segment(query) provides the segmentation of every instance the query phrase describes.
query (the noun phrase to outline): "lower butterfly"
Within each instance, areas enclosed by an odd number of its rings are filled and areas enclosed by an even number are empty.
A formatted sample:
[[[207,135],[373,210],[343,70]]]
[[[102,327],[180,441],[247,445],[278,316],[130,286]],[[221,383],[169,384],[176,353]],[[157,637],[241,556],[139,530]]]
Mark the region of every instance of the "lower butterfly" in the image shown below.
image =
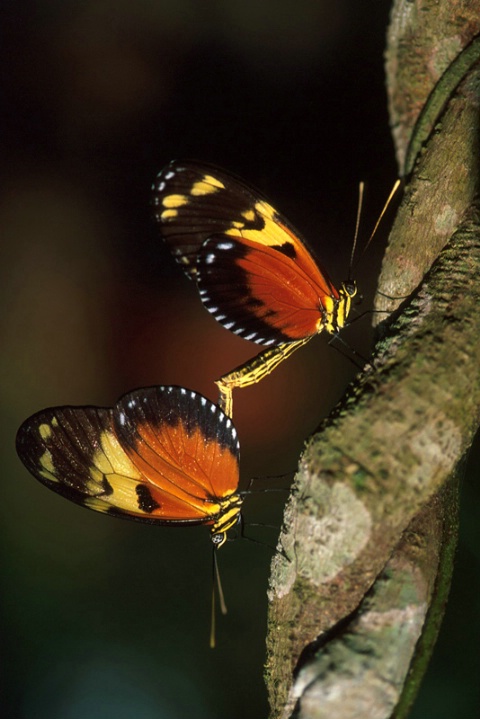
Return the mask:
[[[239,444],[236,431],[231,420],[220,408],[201,395],[178,386],[161,386],[137,390],[124,395],[113,408],[83,407],[58,407],[42,410],[26,420],[18,430],[16,444],[18,455],[28,470],[46,486],[75,503],[100,512],[159,525],[208,525],[214,549],[221,547],[226,540],[228,531],[240,522],[242,498],[238,492],[239,472]],[[214,550],[213,557],[214,583],[212,587],[212,610],[210,646],[215,647],[215,580],[217,585],[222,613],[226,611]]]
[[[287,357],[317,334],[325,331],[334,335],[344,326],[357,290],[354,281],[343,282],[338,290],[319,263],[314,260],[300,235],[278,211],[259,193],[234,176],[213,166],[190,161],[173,161],[160,172],[153,187],[155,212],[163,237],[187,275],[196,282],[202,302],[210,313],[228,330],[268,348],[252,360],[221,377],[217,382],[220,392],[220,405],[231,417],[233,388],[254,384],[269,373]]]
[[[124,395],[113,408],[81,407],[60,407],[45,409],[28,418],[20,427],[16,441],[18,455],[26,467],[40,482],[73,502],[97,511],[159,525],[208,525],[214,546],[219,548],[225,542],[228,530],[237,524],[240,518],[242,499],[237,490],[239,478],[239,444],[236,431],[230,418],[217,406],[201,395],[177,386],[161,386],[137,390]]]

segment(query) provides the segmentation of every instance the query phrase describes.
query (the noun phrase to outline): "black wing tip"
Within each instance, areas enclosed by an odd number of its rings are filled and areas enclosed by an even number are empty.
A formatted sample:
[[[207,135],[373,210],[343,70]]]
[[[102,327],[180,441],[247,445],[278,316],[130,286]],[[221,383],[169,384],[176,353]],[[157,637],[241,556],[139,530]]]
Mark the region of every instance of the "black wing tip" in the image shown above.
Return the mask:
[[[223,167],[215,163],[192,158],[171,159],[157,174],[153,189],[157,193],[159,180],[171,180],[174,176],[167,178],[166,175],[170,172],[175,174],[183,172],[190,172],[195,173],[201,176],[208,173],[212,175],[225,180],[229,183],[234,183],[239,185],[243,188],[249,189],[251,193],[261,199],[265,199],[260,192],[254,188],[250,188],[240,176],[229,170],[224,169]]]
[[[40,444],[37,436],[41,425],[50,423],[52,414],[48,420],[47,415],[55,408],[48,408],[37,412],[26,418],[19,427],[16,434],[15,441],[16,451],[19,457],[31,472],[32,460],[32,452],[38,453]]]
[[[165,165],[161,169],[157,174],[156,179],[158,180],[163,177],[169,172],[174,172],[174,173],[192,170],[201,171],[202,168],[221,169],[215,167],[215,165],[197,160],[188,158],[183,159],[172,159]]]
[[[197,426],[208,436],[216,437],[223,444],[229,446],[232,451],[238,454],[240,449],[238,433],[231,418],[226,414],[219,405],[209,399],[199,392],[177,385],[158,385],[134,390],[123,395],[116,404],[117,420],[123,426],[126,420],[122,415],[129,411],[142,410],[142,404],[150,410],[153,400],[161,403],[163,409],[172,411],[170,418],[173,423],[179,421],[192,422]],[[159,416],[159,420],[165,420],[166,416]]]

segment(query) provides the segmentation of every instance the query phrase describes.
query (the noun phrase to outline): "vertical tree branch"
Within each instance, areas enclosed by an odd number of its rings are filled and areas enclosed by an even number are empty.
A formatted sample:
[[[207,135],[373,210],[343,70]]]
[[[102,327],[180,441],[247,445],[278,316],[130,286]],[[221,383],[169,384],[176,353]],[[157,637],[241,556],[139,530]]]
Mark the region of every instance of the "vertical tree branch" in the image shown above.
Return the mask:
[[[479,216],[473,200],[478,184],[478,72],[473,69],[446,102],[440,125],[425,143],[396,219],[380,282],[382,293],[376,302],[381,309],[392,310],[414,289],[415,295],[377,349],[373,361],[331,417],[306,446],[280,538],[284,554],[274,559],[271,581],[267,676],[273,716],[326,717],[389,717],[397,705],[421,628],[434,593],[444,598],[446,582],[438,584],[437,569],[450,565],[456,518],[455,472],[480,422],[480,316],[480,241]],[[449,3],[448,9],[431,2],[412,3],[403,0],[394,4],[387,57],[392,123],[401,167],[416,118],[438,79],[479,27],[479,3]],[[429,648],[433,642],[441,611],[431,613]],[[411,697],[398,710],[398,717],[410,705]]]

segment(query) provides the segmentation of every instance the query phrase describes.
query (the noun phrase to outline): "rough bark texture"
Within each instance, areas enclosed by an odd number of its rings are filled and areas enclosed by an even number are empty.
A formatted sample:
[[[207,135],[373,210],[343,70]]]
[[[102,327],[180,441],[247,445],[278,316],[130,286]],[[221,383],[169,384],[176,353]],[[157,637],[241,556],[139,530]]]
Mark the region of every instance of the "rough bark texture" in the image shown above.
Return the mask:
[[[271,581],[267,673],[273,716],[324,717],[389,717],[397,705],[421,628],[434,592],[438,564],[447,565],[457,505],[444,491],[480,423],[480,240],[479,213],[473,202],[478,183],[478,71],[473,70],[449,99],[436,132],[430,136],[417,163],[395,223],[380,282],[381,291],[398,299],[378,298],[379,308],[392,310],[415,289],[415,294],[377,349],[373,361],[335,413],[306,446],[280,540],[284,554],[275,558]],[[415,119],[441,73],[480,26],[480,2],[402,2],[394,3],[387,61],[392,126],[401,163]],[[433,624],[438,628],[440,611],[435,612]]]
[[[442,547],[435,541],[446,529],[443,500],[452,498],[454,487],[450,487],[427,505],[411,523],[374,585],[350,620],[336,631],[333,638],[315,651],[310,662],[297,674],[296,689],[301,699],[301,711],[304,716],[337,718],[381,715],[391,712],[397,704],[410,663],[412,654],[425,619],[425,614],[433,594],[438,567],[442,560]]]
[[[448,100],[448,105],[435,128],[408,184],[391,233],[378,288],[384,294],[377,297],[377,309],[391,311],[399,305],[398,298],[405,298],[415,289],[458,225],[465,210],[470,204],[478,188],[478,116],[479,110],[478,73],[471,73]],[[418,117],[441,74],[447,70],[449,64],[480,30],[480,2],[470,1],[442,3],[435,0],[412,2],[399,0],[393,5],[386,57],[387,84],[391,126],[401,173],[409,140]]]

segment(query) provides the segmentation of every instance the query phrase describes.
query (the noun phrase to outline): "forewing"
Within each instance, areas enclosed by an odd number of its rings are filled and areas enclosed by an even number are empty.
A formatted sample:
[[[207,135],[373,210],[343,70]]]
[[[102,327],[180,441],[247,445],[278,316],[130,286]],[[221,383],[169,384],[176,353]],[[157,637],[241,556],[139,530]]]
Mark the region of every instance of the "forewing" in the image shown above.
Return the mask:
[[[111,507],[130,512],[138,511],[135,500],[135,488],[142,478],[118,443],[113,431],[112,410],[92,407],[57,407],[38,412],[23,423],[17,434],[17,452],[27,468],[37,479],[56,492],[79,504],[92,507],[100,511],[109,511]],[[133,491],[116,493],[114,488],[119,478]]]
[[[17,452],[28,470],[45,485],[74,502],[97,511],[120,515],[127,518],[160,523],[207,523],[220,508],[213,502],[203,503],[192,500],[174,484],[167,481],[156,483],[151,481],[150,476],[161,477],[161,471],[149,469],[146,475],[130,458],[129,452],[124,449],[114,427],[113,410],[91,407],[59,407],[45,410],[34,415],[24,422],[17,433]],[[155,468],[167,466],[163,455],[151,458]],[[148,433],[148,427],[137,428],[139,433]],[[238,454],[237,450],[236,479],[238,483]],[[142,394],[140,390],[134,394],[136,399]],[[183,472],[183,480],[189,472]]]
[[[338,294],[327,274],[314,260],[298,232],[257,192],[232,175],[215,167],[191,162],[172,162],[158,176],[155,188],[156,216],[161,225],[162,233],[172,252],[189,276],[197,280],[202,300],[211,313],[226,327],[248,339],[267,345],[304,338],[315,334],[326,296],[337,298]]]
[[[248,340],[268,346],[284,342],[290,342],[315,335],[318,331],[318,324],[321,319],[324,306],[318,293],[318,289],[309,276],[282,251],[271,247],[262,247],[250,240],[238,238],[234,241],[229,237],[213,238],[207,241],[200,252],[197,281],[202,302],[212,315],[226,328]]]
[[[153,187],[153,201],[156,218],[160,224],[162,235],[175,258],[190,277],[195,277],[197,254],[202,245],[211,235],[225,232],[236,223],[245,224],[242,214],[250,209],[254,197],[248,187],[235,178],[213,166],[190,161],[183,162],[173,161],[160,172]]]
[[[115,431],[131,462],[153,487],[163,493],[169,493],[179,498],[186,504],[207,515],[215,513],[217,501],[233,494],[237,489],[239,477],[239,446],[237,434],[232,422],[217,406],[198,393],[180,387],[171,386],[167,387],[153,387],[129,393],[118,402],[114,411]]]

